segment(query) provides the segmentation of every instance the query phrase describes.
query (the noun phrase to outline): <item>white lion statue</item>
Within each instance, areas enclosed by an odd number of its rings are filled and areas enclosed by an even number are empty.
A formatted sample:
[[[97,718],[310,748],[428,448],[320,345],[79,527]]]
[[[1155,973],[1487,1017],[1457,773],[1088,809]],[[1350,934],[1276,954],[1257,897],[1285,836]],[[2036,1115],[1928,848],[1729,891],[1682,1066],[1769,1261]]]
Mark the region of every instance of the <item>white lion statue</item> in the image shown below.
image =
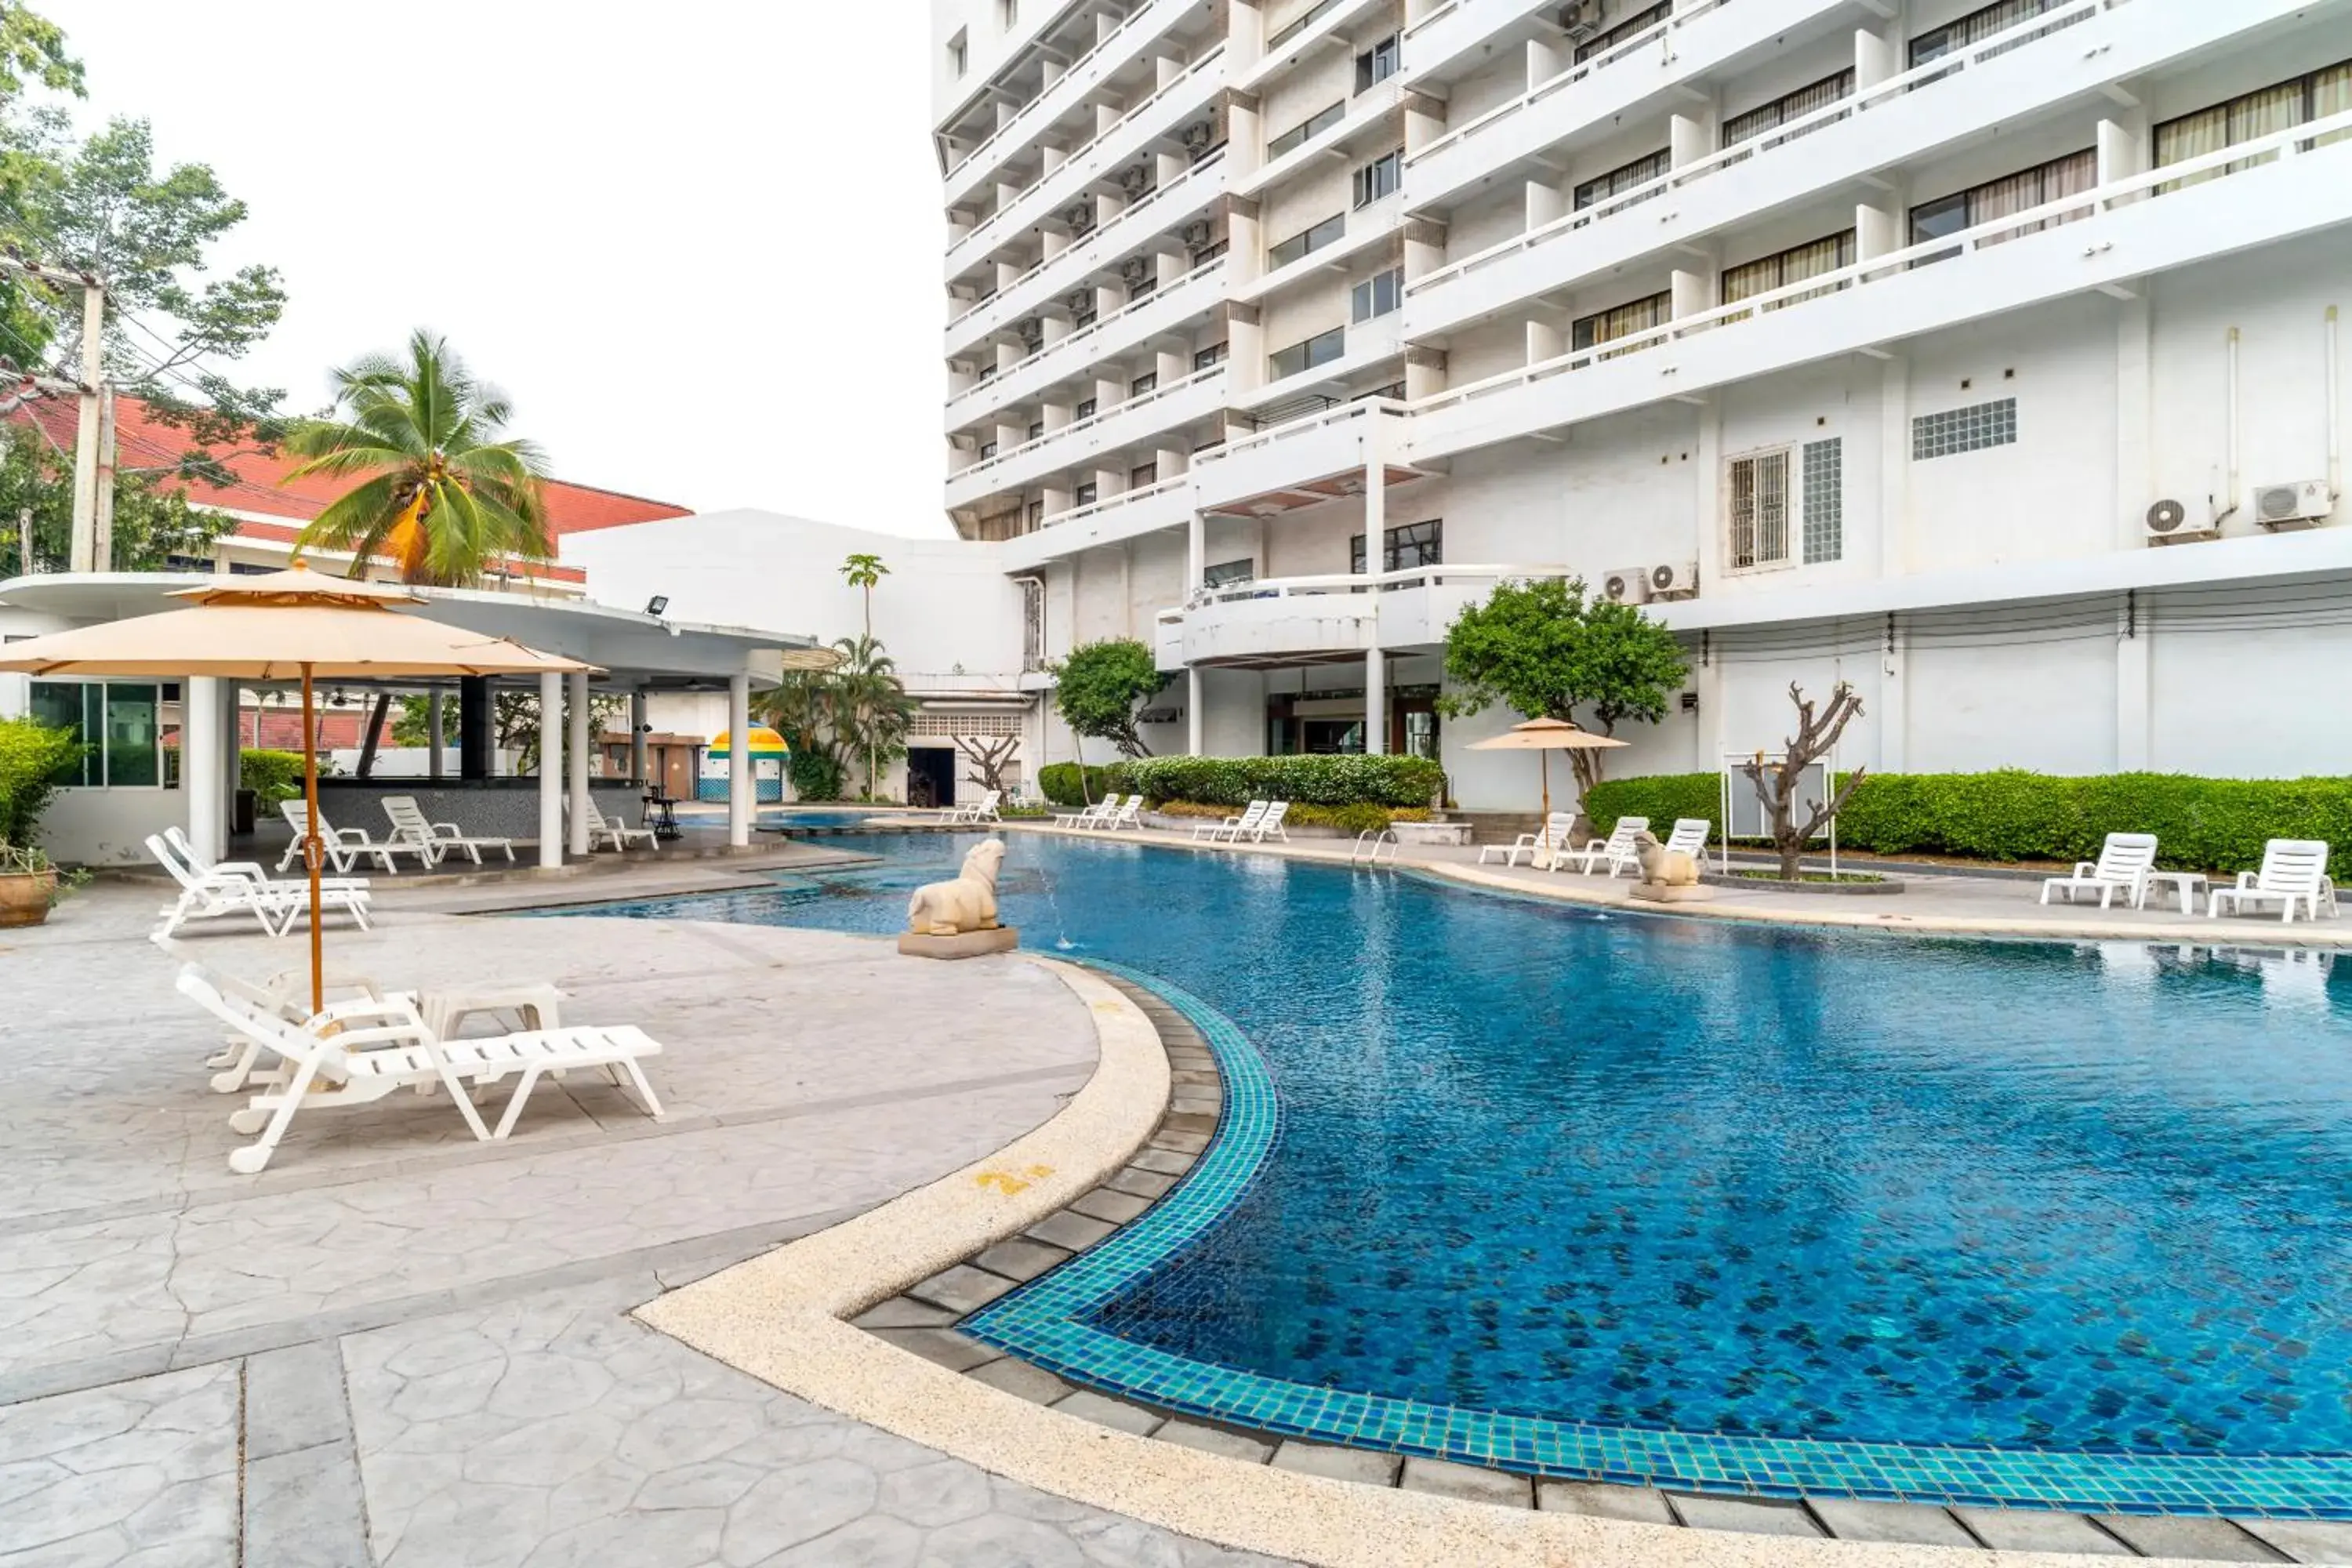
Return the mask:
[[[914,891],[908,908],[908,930],[910,933],[944,937],[999,928],[995,886],[1007,847],[992,837],[971,849],[956,879],[922,886]]]
[[[1653,834],[1645,830],[1634,836],[1633,844],[1640,866],[1642,882],[1652,887],[1695,887],[1699,881],[1699,867],[1692,856],[1678,851],[1669,852]]]

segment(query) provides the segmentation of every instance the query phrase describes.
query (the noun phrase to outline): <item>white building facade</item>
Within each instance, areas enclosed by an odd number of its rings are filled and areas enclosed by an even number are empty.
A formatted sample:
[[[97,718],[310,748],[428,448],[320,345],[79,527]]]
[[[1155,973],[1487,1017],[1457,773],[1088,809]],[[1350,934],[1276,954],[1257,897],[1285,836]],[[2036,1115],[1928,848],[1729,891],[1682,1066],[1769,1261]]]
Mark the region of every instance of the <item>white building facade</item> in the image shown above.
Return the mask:
[[[1788,685],[1852,681],[1866,704],[1841,760],[1906,772],[2019,766],[2070,774],[2137,768],[2256,777],[2352,772],[2352,719],[2318,687],[2352,655],[2352,510],[2343,499],[2338,313],[2352,282],[2352,0],[935,0],[937,121],[947,215],[949,513],[993,555],[1032,664],[1104,636],[1149,640],[1172,680],[1148,736],[1163,751],[1417,750],[1442,756],[1465,806],[1524,805],[1524,766],[1465,750],[1512,717],[1440,720],[1441,647],[1450,619],[1504,577],[1569,574],[1651,605],[1692,653],[1690,688],[1612,772],[1706,772],[1788,733]]]

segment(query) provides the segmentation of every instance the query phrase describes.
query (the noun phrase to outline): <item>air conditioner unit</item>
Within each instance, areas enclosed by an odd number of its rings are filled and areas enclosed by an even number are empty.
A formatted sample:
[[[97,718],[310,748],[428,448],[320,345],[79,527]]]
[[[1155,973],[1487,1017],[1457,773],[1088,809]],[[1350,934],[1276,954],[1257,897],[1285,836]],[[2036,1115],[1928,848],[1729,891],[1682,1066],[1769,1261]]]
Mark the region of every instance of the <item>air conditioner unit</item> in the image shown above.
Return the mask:
[[[1571,4],[1563,7],[1559,16],[1559,26],[1569,41],[1580,43],[1598,35],[1601,28],[1600,0],[1572,0]]]
[[[1651,598],[1650,567],[1634,566],[1605,572],[1601,579],[1601,593],[1605,599],[1612,603],[1644,604]]]
[[[1210,242],[1213,232],[1213,225],[1207,220],[1196,220],[1184,226],[1181,236],[1182,243],[1189,247],[1197,248],[1206,246]]]
[[[1695,563],[1656,564],[1649,568],[1646,581],[1649,597],[1654,600],[1679,600],[1695,596],[1698,590],[1697,566]]]
[[[1121,187],[1130,193],[1141,192],[1150,182],[1150,171],[1144,164],[1138,164],[1120,171],[1118,177]]]
[[[2150,545],[2163,545],[2220,537],[2219,525],[2210,520],[2191,527],[2187,508],[2179,500],[2165,499],[2151,505],[2145,516],[2144,526],[2147,539]]]
[[[1181,132],[1182,144],[1190,150],[1208,146],[1215,135],[1213,122],[1205,120],[1186,126]]]
[[[1154,269],[1151,258],[1144,257],[1129,258],[1121,266],[1122,279],[1130,284],[1142,282],[1153,274]]]
[[[2289,483],[2258,486],[2252,492],[2254,519],[2263,527],[2273,531],[2304,529],[2318,526],[2334,510],[2334,498],[2326,480],[2309,480]]]
[[[1018,332],[1024,343],[1034,347],[1043,341],[1043,322],[1041,318],[1033,317],[1019,322]]]
[[[1092,228],[1097,221],[1097,208],[1094,201],[1088,200],[1076,205],[1062,214],[1062,221],[1076,230],[1084,231]]]
[[[1082,289],[1068,296],[1064,302],[1065,308],[1075,313],[1091,313],[1097,309],[1097,298],[1093,289]]]

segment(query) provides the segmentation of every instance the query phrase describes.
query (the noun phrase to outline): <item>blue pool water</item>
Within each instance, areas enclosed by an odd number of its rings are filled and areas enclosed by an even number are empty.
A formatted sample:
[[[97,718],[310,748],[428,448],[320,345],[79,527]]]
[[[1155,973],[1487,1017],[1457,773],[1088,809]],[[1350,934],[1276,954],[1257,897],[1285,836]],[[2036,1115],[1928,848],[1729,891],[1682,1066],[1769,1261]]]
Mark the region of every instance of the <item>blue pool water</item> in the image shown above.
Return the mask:
[[[859,808],[793,807],[783,810],[765,810],[760,814],[759,820],[762,826],[793,829],[840,829],[859,827],[875,815],[872,811]]]
[[[1442,1406],[1680,1434],[2137,1456],[2347,1456],[2352,1438],[2352,962],[2102,945],[1908,941],[1579,912],[1391,875],[1020,837],[1008,863],[1002,901],[1028,944],[1129,965],[1202,998],[1262,1053],[1281,1118],[1263,1167],[1214,1224],[1089,1309],[1089,1325],[1129,1344],[1261,1377]],[[889,858],[881,870],[782,880],[776,891],[644,906],[628,912],[878,931],[898,928],[908,887],[941,875],[974,837],[843,838]],[[2352,1510],[2352,1490],[2300,1506]]]

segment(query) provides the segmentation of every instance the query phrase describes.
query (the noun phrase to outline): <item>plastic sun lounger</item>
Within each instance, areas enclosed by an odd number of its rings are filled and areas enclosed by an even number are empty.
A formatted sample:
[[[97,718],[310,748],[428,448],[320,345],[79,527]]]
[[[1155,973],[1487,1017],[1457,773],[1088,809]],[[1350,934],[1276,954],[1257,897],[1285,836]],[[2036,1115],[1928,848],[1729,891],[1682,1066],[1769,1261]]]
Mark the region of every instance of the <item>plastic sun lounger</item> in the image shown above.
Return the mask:
[[[585,816],[588,826],[588,837],[592,849],[609,839],[610,847],[618,851],[625,851],[632,841],[641,838],[649,848],[658,851],[658,838],[654,829],[647,827],[629,827],[625,824],[604,816],[591,795],[585,802]]]
[[[455,823],[429,821],[414,796],[387,796],[381,802],[393,826],[394,840],[415,845],[422,852],[425,866],[430,868],[457,850],[466,853],[476,866],[482,865],[484,849],[502,850],[510,864],[515,858],[512,839],[501,837],[467,835]]]
[[[1554,854],[1565,847],[1573,829],[1575,814],[1568,812],[1550,813],[1539,832],[1521,834],[1508,846],[1491,844],[1482,847],[1477,864],[1486,864],[1492,855],[1500,854],[1505,867],[1515,865],[1519,856],[1526,855],[1532,866],[1541,857]]]
[[[1284,822],[1290,804],[1286,801],[1270,802],[1267,811],[1255,826],[1243,830],[1255,841],[1262,844],[1269,836],[1281,839],[1285,844],[1288,842]],[[1237,833],[1235,837],[1237,841],[1241,835]]]
[[[2241,872],[2234,886],[2212,889],[2209,903],[2209,918],[2219,918],[2226,900],[2232,913],[2243,915],[2248,904],[2281,903],[2283,922],[2292,922],[2297,903],[2303,904],[2307,919],[2315,921],[2322,908],[2333,917],[2337,911],[2334,885],[2326,873],[2332,847],[2326,842],[2273,839],[2267,841],[2260,872]]]
[[[320,840],[327,860],[338,873],[348,873],[355,860],[371,856],[379,861],[387,875],[397,875],[395,855],[415,854],[425,867],[431,864],[423,847],[399,840],[377,841],[362,829],[337,829],[328,823],[321,812],[318,823]],[[277,868],[281,874],[289,871],[300,858],[310,826],[307,803],[299,799],[280,802],[280,813],[295,835]]]
[[[1127,827],[1142,828],[1139,814],[1145,797],[1140,793],[1129,796],[1125,804],[1118,811],[1106,815],[1088,826],[1106,832],[1115,832]]]
[[[1580,860],[1580,871],[1589,876],[1605,860],[1612,879],[1627,867],[1638,864],[1633,843],[1636,836],[1649,829],[1647,817],[1626,816],[1619,819],[1607,838],[1591,840],[1554,858],[1556,870],[1572,860]]]
[[[309,912],[308,882],[273,881],[259,874],[258,868],[234,863],[202,873],[183,863],[173,847],[159,834],[147,837],[144,846],[182,889],[178,901],[159,910],[162,921],[150,938],[160,943],[169,940],[189,921],[252,916],[267,936],[282,935]],[[362,930],[370,929],[366,910],[368,893],[363,883],[321,884],[321,910],[338,909],[351,915]]]
[[[184,828],[175,824],[165,826],[162,836],[189,868],[200,875],[225,873],[246,876],[266,886],[299,889],[307,900],[307,876],[290,877],[283,883],[273,881],[269,873],[254,861],[213,861],[199,854]],[[364,893],[370,890],[373,883],[366,877],[323,877],[320,889],[353,889]]]
[[[1117,811],[1124,796],[1113,794],[1103,801],[1088,806],[1078,812],[1059,814],[1053,818],[1055,826],[1082,827],[1088,826],[1107,814]]]
[[[1703,857],[1713,830],[1713,823],[1707,819],[1678,818],[1664,846],[1665,852],[1688,855],[1696,861]]]
[[[2077,862],[2068,876],[2045,879],[2041,886],[2040,903],[2048,905],[2053,892],[2062,893],[2071,904],[2077,894],[2097,891],[2101,909],[2109,909],[2116,893],[2122,893],[2133,908],[2144,907],[2149,872],[2154,869],[2159,839],[2154,835],[2113,833],[2106,835],[2096,862]]]
[[[1271,807],[1270,801],[1255,800],[1238,816],[1225,817],[1218,822],[1201,822],[1194,826],[1192,837],[1197,841],[1205,837],[1213,842],[1223,836],[1232,835],[1237,839],[1239,832],[1253,831]]]

